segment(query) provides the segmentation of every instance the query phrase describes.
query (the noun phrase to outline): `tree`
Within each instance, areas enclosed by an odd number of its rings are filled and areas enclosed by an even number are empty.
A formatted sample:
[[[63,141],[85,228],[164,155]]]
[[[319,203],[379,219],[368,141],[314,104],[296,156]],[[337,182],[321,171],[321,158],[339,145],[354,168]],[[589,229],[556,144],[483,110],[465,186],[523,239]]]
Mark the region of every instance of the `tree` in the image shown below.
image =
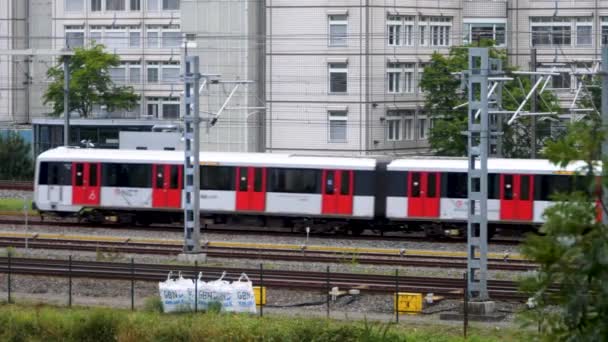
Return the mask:
[[[452,47],[447,56],[437,53],[433,54],[430,64],[425,68],[420,85],[425,93],[425,111],[431,116],[433,123],[429,136],[429,141],[431,148],[437,155],[452,156],[466,156],[467,144],[467,138],[461,133],[467,130],[467,106],[457,109],[453,108],[467,101],[467,93],[461,89],[461,81],[453,74],[468,69],[468,46],[464,47]],[[531,144],[529,130],[529,118],[521,118],[512,126],[503,126],[503,154],[507,157],[529,157]],[[503,88],[503,109],[508,110],[515,110],[532,86],[530,80],[522,78],[521,83],[517,81],[506,82]],[[492,40],[482,40],[479,45],[483,47],[490,47],[490,57],[503,59],[503,68],[507,73],[516,69],[507,64],[506,50],[494,48]],[[549,112],[556,112],[559,108],[556,97],[551,92],[544,92],[539,98],[539,110]],[[551,136],[549,122],[540,122],[537,127],[537,145],[542,146],[546,139]],[[529,102],[525,110],[529,109]]]
[[[532,235],[527,238],[522,248],[522,254],[540,265],[537,273],[526,278],[522,283],[522,289],[533,298],[538,308],[524,316],[528,319],[538,323],[543,338],[549,341],[608,341],[608,234],[608,227],[597,220],[598,211],[607,216],[606,203],[602,202],[598,188],[600,178],[604,186],[608,185],[605,169],[599,174],[599,162],[601,155],[601,143],[606,136],[599,123],[597,117],[570,125],[567,133],[563,138],[547,144],[545,154],[554,163],[565,166],[574,161],[581,161],[575,180],[567,192],[555,195],[556,204],[544,211],[545,223],[540,230],[543,235]]]
[[[32,157],[31,145],[24,140],[19,134],[12,132],[8,132],[5,134],[0,134],[0,179],[7,180],[32,180],[34,171]]]
[[[137,103],[140,97],[134,93],[132,87],[116,86],[113,82],[108,72],[109,68],[119,66],[120,60],[117,55],[106,53],[103,45],[96,45],[88,49],[77,47],[73,56],[69,57],[70,80],[69,89],[69,111],[79,113],[84,119],[90,115],[95,105],[106,105],[109,112],[124,109],[131,110]],[[51,115],[58,116],[64,111],[64,73],[62,63],[47,70],[47,76],[53,80],[43,96],[44,104],[52,103],[53,110]]]

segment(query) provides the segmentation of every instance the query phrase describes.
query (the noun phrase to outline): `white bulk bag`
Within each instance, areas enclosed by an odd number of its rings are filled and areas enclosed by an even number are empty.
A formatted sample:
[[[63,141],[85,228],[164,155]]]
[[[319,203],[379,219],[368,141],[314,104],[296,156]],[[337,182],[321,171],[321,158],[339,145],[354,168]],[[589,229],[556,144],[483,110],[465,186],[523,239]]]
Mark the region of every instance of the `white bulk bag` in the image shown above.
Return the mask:
[[[167,313],[172,312],[188,311],[190,309],[191,297],[193,289],[193,285],[191,281],[183,278],[180,271],[180,273],[177,280],[171,279],[172,273],[171,271],[168,275],[167,280],[163,282],[159,282],[159,291],[163,307],[163,311]]]
[[[255,297],[253,289],[253,284],[245,273],[242,273],[238,280],[232,283],[233,298],[234,304],[234,311],[236,312],[251,313],[256,314],[256,306]]]
[[[226,273],[227,272],[223,272],[222,276],[218,279],[213,281],[208,281],[207,285],[209,289],[212,293],[212,297],[209,303],[213,302],[217,302],[221,304],[222,308],[221,309],[222,312],[234,312],[233,294],[232,287],[228,281],[224,281],[223,279]]]
[[[214,287],[209,285],[207,282],[201,280],[202,276],[202,272],[200,272],[196,281],[196,288],[197,296],[196,294],[197,310],[200,311],[205,311],[208,309],[209,305],[213,300],[214,297],[213,294]],[[192,301],[192,309],[194,310],[195,297]]]

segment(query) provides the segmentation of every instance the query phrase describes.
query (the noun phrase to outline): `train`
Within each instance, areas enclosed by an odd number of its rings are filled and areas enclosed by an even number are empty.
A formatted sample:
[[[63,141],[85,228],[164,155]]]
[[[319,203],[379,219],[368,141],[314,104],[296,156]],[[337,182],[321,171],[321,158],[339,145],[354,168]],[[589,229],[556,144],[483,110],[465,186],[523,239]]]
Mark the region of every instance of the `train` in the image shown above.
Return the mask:
[[[467,209],[467,160],[463,158],[425,157],[357,157],[311,156],[294,154],[201,152],[200,157],[200,196],[201,222],[205,224],[235,221],[301,228],[310,227],[315,231],[345,232],[357,235],[367,228],[376,231],[422,231],[428,236],[446,236],[463,235],[466,231]],[[34,206],[43,215],[74,217],[85,222],[148,225],[158,223],[181,222],[183,218],[184,189],[183,152],[173,151],[88,149],[82,148],[60,147],[43,152],[36,159]],[[541,159],[493,159],[488,160],[488,221],[492,232],[501,227],[525,229],[543,224],[543,211],[552,204],[553,193],[572,190],[576,184],[575,173],[583,166],[582,162],[575,162],[563,168]]]

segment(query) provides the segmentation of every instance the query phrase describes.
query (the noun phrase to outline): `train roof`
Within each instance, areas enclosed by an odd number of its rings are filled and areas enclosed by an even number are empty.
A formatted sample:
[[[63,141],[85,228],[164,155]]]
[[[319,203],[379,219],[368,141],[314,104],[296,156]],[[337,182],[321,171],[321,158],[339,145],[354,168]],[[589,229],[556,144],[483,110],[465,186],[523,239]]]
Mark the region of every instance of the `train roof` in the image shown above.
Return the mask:
[[[303,156],[292,154],[253,153],[217,152],[200,152],[200,165],[237,166],[254,166],[298,168],[344,169],[353,170],[375,170],[376,160],[372,158],[363,158],[323,156]],[[159,163],[180,164],[184,161],[184,151],[135,150],[97,149],[71,148],[59,147],[42,153],[38,157],[38,161],[52,161],[59,162],[63,161],[78,162],[125,163],[150,164]]]
[[[510,159],[490,158],[488,161],[488,172],[495,173],[528,174],[571,174],[581,170],[585,165],[585,163],[578,161],[570,163],[566,168],[562,168],[545,159]],[[392,161],[386,168],[391,171],[426,171],[449,172],[467,172],[468,161],[464,158],[410,158],[406,159],[397,159]]]

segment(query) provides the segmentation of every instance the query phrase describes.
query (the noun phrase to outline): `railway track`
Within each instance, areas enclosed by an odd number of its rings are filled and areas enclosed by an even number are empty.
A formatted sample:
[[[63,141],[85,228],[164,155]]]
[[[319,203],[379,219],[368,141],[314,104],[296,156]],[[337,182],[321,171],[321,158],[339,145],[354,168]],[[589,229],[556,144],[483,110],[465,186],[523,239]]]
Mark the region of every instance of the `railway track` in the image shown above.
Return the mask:
[[[33,191],[34,187],[33,182],[29,181],[18,181],[4,180],[0,180],[0,189],[3,190],[12,190],[29,191]]]
[[[411,255],[392,255],[384,253],[362,252],[353,253],[315,250],[308,252],[305,248],[301,250],[269,248],[227,247],[204,245],[203,250],[210,257],[236,259],[285,261],[289,262],[330,263],[376,265],[402,267],[457,268],[466,268],[466,259],[462,257]],[[66,238],[60,239],[13,237],[0,237],[0,246],[8,247],[79,251],[126,253],[135,254],[176,255],[182,252],[181,246],[168,244],[133,242],[126,238],[123,242],[96,241],[92,238],[87,240]],[[516,271],[528,271],[536,269],[535,265],[524,260],[512,259],[499,259],[489,259],[488,268],[493,270]]]
[[[138,226],[134,225],[130,226],[120,225],[98,225],[67,220],[58,221],[52,220],[42,220],[38,217],[30,217],[27,225],[34,226],[59,227],[66,227],[100,229],[122,229],[138,231],[182,232],[184,228],[180,225],[168,225]],[[272,236],[279,236],[306,237],[306,233],[288,228],[264,228],[256,227],[213,225],[215,226],[202,227],[201,231],[206,233]],[[378,235],[365,234],[358,236],[329,234],[327,233],[309,234],[310,237],[326,239],[333,239],[344,237],[353,240],[403,241],[439,242],[452,243],[459,243],[463,244],[465,241],[461,239],[429,239],[428,237],[409,234],[391,234],[393,233]],[[0,225],[24,225],[24,217],[9,216],[0,217]],[[512,245],[519,245],[522,241],[518,239],[502,238],[493,238],[490,242],[491,244]]]
[[[226,280],[236,280],[241,273],[245,272],[256,285],[260,285],[260,270],[256,269],[183,266],[154,264],[139,264],[83,261],[51,260],[45,259],[11,258],[10,263],[10,271],[14,274],[32,275],[36,276],[71,277],[104,279],[150,281],[160,281],[165,280],[169,271],[180,272],[186,277],[193,279],[198,272],[202,272],[204,281],[216,279],[225,271],[227,272]],[[398,278],[399,292],[411,292],[432,293],[452,298],[461,298],[463,293],[464,281],[460,279],[448,278],[416,277],[361,274],[289,271],[271,270],[265,270],[263,274],[264,286],[298,289],[321,290],[336,286],[345,289],[355,288],[364,291],[379,293],[391,293],[396,291]],[[514,301],[526,300],[526,296],[517,292],[517,284],[509,281],[492,280],[487,282],[490,296],[496,299]],[[6,274],[9,270],[9,259],[5,257],[0,257],[0,272]]]

